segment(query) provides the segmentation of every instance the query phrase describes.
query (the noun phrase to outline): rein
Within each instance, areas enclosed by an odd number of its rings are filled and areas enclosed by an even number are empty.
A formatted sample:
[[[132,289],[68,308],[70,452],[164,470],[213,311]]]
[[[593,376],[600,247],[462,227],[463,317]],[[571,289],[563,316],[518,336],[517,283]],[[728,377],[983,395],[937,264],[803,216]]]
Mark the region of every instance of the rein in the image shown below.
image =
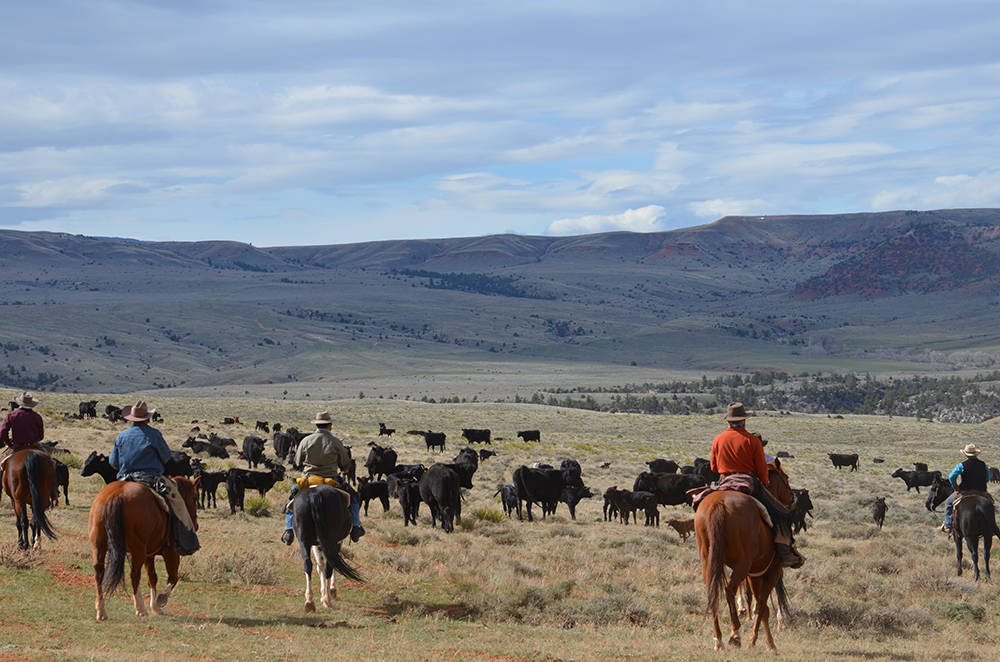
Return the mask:
[[[754,573],[755,572],[749,572],[747,577],[759,577],[766,573],[773,563],[776,555],[776,552],[772,548],[772,554],[770,558],[768,563],[762,571]]]

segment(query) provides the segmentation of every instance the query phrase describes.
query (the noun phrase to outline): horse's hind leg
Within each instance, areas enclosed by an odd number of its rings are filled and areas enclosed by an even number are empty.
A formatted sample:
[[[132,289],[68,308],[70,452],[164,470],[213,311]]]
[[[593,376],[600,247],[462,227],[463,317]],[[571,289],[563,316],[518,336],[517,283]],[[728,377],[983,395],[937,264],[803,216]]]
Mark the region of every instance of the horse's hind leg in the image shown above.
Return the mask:
[[[963,556],[962,543],[962,539],[956,535],[954,538],[956,547],[957,567],[957,576],[962,576],[963,572],[962,563]]]
[[[319,547],[314,545],[311,549],[313,561],[319,573],[321,588],[320,586],[321,604],[328,609],[332,606],[330,583],[330,573],[332,566],[325,560]]]
[[[150,588],[150,609],[157,615],[163,615],[162,608],[158,605],[156,588],[158,582],[158,578],[155,566],[155,561],[154,557],[148,557],[145,563],[148,584]]]
[[[992,536],[988,533],[984,535],[984,566],[986,581],[990,581],[990,567],[989,567],[992,543]]]
[[[979,541],[977,537],[971,535],[966,537],[966,543],[972,560],[974,572],[974,581],[979,581],[980,575],[978,557],[978,549]]]
[[[304,544],[300,542],[301,546],[301,553],[303,560],[306,583],[305,592],[305,612],[310,613],[317,611],[315,605],[313,598],[311,579],[312,566],[312,562],[309,549]]]
[[[133,553],[131,556],[131,569],[130,576],[133,600],[137,616],[149,616],[145,606],[145,602],[143,594],[140,588],[141,574],[144,564],[138,560],[144,558],[144,554],[142,555]]]
[[[94,577],[96,586],[96,597],[95,601],[96,619],[99,621],[107,620],[107,615],[104,597],[102,587],[105,571],[105,561],[107,550],[106,541],[99,540],[94,543],[93,558]]]

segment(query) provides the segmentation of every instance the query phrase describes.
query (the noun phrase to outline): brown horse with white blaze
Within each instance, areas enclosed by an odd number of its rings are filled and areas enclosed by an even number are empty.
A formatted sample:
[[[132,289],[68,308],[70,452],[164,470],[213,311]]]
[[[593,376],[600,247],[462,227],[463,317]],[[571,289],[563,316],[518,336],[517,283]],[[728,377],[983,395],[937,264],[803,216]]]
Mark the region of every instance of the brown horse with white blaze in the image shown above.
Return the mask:
[[[124,580],[125,555],[131,559],[131,589],[136,615],[147,616],[144,598],[139,589],[142,567],[145,566],[150,590],[150,606],[154,613],[160,614],[177,582],[180,555],[172,543],[168,528],[170,517],[151,488],[136,482],[115,481],[106,485],[95,498],[89,514],[89,536],[92,547],[94,572],[97,594],[96,602],[97,620],[106,620],[105,596],[110,596]],[[182,477],[174,477],[178,490],[197,529],[196,500],[196,487],[199,479],[192,480]],[[156,556],[163,557],[167,575],[167,586],[162,594],[157,594]]]
[[[53,461],[44,451],[28,448],[13,452],[5,464],[3,478],[3,490],[12,500],[18,532],[18,547],[23,550],[39,546],[40,540],[38,534],[41,533],[54,540],[57,536],[50,526],[46,513],[56,482],[55,466]],[[29,504],[33,512],[29,521],[28,510]]]
[[[702,499],[695,516],[695,531],[707,592],[707,611],[713,618],[715,650],[723,649],[722,635],[718,619],[718,600],[720,591],[725,594],[731,618],[731,635],[728,642],[735,647],[740,647],[740,622],[736,603],[737,593],[744,581],[749,580],[755,604],[755,616],[750,646],[755,644],[763,623],[768,649],[774,650],[775,646],[769,624],[768,596],[782,578],[782,567],[774,551],[772,533],[753,498],[740,492],[722,490],[713,492]],[[725,569],[727,565],[732,571],[727,582]]]

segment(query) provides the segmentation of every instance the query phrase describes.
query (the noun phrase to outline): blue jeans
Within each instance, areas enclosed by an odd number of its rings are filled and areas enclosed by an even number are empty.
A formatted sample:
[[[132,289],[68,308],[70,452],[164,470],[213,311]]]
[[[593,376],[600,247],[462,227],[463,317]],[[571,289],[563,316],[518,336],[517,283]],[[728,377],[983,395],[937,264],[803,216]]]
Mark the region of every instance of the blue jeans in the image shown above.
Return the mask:
[[[954,502],[959,495],[959,492],[952,492],[945,501],[945,513],[943,526],[947,529],[952,529],[953,525],[953,516]]]
[[[360,513],[360,504],[356,497],[352,493],[349,509],[351,516],[353,526],[361,526]],[[292,529],[293,514],[290,509],[286,510],[285,529]],[[298,491],[297,484],[294,484],[289,498],[294,498]],[[342,486],[343,482],[342,479],[338,478],[337,480]]]

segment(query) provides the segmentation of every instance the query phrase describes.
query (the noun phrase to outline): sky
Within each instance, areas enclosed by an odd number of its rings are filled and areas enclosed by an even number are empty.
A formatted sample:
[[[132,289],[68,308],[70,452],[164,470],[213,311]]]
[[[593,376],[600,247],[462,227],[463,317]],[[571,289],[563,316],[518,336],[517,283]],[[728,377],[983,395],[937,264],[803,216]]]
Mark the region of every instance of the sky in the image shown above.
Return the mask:
[[[119,0],[7,2],[0,5],[0,228],[169,241],[234,240],[261,246],[340,244],[381,240],[479,236],[503,233],[561,236],[618,230],[649,232],[703,225],[728,215],[820,214],[1000,206],[1000,4],[991,0],[823,1],[503,1],[339,2],[330,0],[121,2]]]

